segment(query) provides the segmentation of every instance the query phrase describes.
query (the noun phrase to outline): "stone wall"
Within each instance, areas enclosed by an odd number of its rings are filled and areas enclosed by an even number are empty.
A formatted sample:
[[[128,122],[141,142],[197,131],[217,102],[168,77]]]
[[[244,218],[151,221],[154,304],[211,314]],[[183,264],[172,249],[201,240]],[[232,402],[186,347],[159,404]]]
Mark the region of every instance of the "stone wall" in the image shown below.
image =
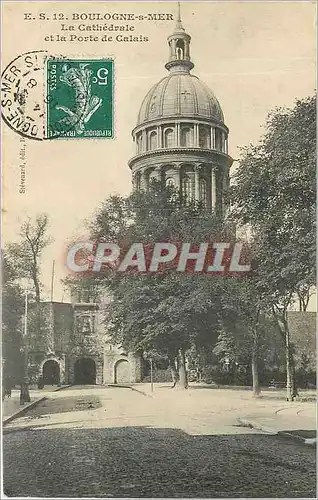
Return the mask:
[[[42,302],[40,306],[40,312],[38,321],[36,305],[30,312],[28,338],[28,353],[29,377],[34,384],[43,373],[43,368],[47,361],[56,362],[59,367],[61,384],[75,384],[75,364],[81,360],[91,360],[95,363],[96,373],[96,384],[105,384],[119,382],[133,383],[141,381],[141,357],[123,352],[120,348],[113,346],[107,341],[107,337],[102,320],[102,314],[97,303],[75,303],[75,304],[51,302]]]
[[[104,384],[112,384],[117,383],[119,384],[140,382],[142,377],[141,362],[140,356],[124,352],[123,350],[109,344],[105,345],[104,356],[103,381]]]

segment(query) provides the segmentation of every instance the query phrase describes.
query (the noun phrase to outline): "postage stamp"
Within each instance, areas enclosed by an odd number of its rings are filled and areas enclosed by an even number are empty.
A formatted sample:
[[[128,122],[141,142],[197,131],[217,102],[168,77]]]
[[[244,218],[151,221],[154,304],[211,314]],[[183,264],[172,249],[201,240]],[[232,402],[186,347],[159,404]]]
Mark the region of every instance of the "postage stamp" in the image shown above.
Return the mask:
[[[47,98],[46,103],[46,133],[48,139],[61,138],[114,138],[114,122],[113,118],[114,102],[114,63],[112,59],[63,59],[47,58],[46,65]]]

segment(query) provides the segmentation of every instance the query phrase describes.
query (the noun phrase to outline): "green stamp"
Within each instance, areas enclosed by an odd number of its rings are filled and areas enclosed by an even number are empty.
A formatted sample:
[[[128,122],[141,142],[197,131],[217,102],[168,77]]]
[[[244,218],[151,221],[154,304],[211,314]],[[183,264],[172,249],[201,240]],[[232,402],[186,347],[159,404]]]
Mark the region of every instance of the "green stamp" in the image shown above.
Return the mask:
[[[53,59],[46,60],[46,78],[47,84],[46,101],[46,135],[48,139],[61,138],[114,138],[114,121],[113,117],[114,103],[114,64],[112,59],[93,59],[87,60],[65,59]]]

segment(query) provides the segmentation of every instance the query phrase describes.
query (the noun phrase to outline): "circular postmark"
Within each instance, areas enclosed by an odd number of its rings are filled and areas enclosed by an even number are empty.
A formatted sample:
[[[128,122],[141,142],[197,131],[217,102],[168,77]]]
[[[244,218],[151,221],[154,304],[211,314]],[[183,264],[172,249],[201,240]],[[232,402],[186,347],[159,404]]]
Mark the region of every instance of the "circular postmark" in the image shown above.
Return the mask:
[[[32,51],[18,56],[4,69],[1,79],[1,108],[2,118],[9,127],[16,132],[26,137],[37,140],[42,140],[44,137],[44,117],[43,86],[44,64],[46,55],[46,51]]]
[[[57,108],[59,104],[58,99],[48,84],[46,70],[47,61],[50,60],[47,51],[30,51],[16,57],[4,70],[1,77],[1,112],[4,122],[13,130],[17,133],[25,137],[36,140],[40,140],[63,136],[69,131],[75,128],[82,118],[81,113],[78,113],[73,120],[68,120],[56,118],[55,121],[50,120],[49,127],[47,117],[48,109]],[[84,109],[88,97],[85,92],[78,96],[78,100]],[[59,57],[60,60],[65,58]]]

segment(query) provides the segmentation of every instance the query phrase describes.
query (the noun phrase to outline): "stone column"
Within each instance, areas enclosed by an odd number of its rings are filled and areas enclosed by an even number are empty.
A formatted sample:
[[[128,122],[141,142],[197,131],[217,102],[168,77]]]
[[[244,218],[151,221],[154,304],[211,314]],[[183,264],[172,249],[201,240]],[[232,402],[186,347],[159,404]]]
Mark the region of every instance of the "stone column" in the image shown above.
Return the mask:
[[[159,126],[157,128],[157,140],[158,148],[162,148],[162,128],[163,127]]]
[[[211,145],[212,149],[215,149],[216,147],[216,138],[215,127],[212,127],[211,132]]]
[[[172,44],[171,40],[169,44],[170,54],[170,59],[172,57],[173,53],[172,54],[173,46],[172,48]]]
[[[188,59],[190,55],[190,46],[188,41],[186,41],[185,44],[185,55]]]
[[[211,206],[212,210],[215,210],[216,204],[216,174],[214,166],[211,171]]]
[[[147,151],[147,136],[145,128],[142,132],[142,145],[141,152],[143,152]]]
[[[174,38],[171,42],[172,50],[172,58],[175,59],[176,59],[176,41]]]
[[[223,130],[221,133],[221,151],[224,152],[225,152],[225,134]]]
[[[198,124],[194,124],[194,147],[199,147],[199,126]]]
[[[141,189],[146,191],[147,189],[148,191],[148,180],[146,172],[141,172],[141,179],[140,183],[141,185]]]
[[[179,191],[181,187],[180,170],[180,166],[179,164],[175,164],[174,166],[176,173],[175,175],[176,187]]]
[[[199,166],[195,166],[194,172],[195,174],[195,199],[196,201],[200,201],[200,168]]]
[[[180,123],[176,123],[176,145],[179,147],[181,143],[180,138]]]
[[[229,173],[228,169],[225,169],[223,175],[223,190],[222,197],[223,195],[222,203],[224,211],[224,215],[226,214],[229,208],[229,202],[228,198],[229,190]]]

